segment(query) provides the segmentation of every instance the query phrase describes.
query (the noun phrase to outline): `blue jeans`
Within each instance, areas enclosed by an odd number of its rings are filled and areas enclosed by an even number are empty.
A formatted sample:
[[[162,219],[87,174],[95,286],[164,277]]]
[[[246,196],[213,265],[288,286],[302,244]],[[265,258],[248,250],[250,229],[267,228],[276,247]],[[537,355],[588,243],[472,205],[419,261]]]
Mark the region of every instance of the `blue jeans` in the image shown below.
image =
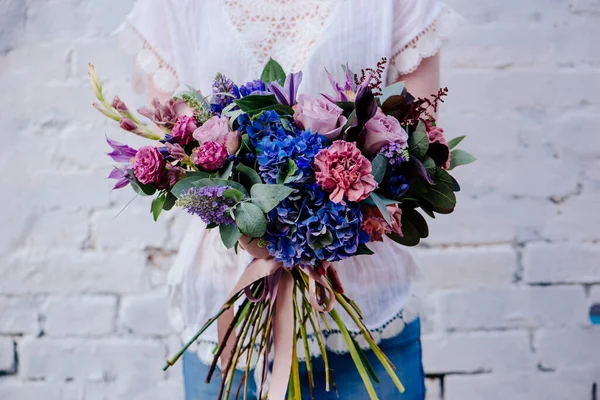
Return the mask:
[[[378,397],[383,400],[393,399],[404,400],[423,400],[425,396],[424,375],[421,360],[420,323],[416,320],[406,326],[401,334],[393,338],[381,341],[380,347],[396,367],[396,372],[406,389],[401,395],[376,357],[371,351],[366,352],[368,358],[375,371],[380,383],[374,384]],[[368,395],[358,372],[349,354],[337,354],[329,353],[328,357],[332,375],[337,387],[338,395],[332,390],[326,393],[324,382],[324,364],[320,358],[313,360],[314,392],[315,399],[322,400],[338,399],[345,400],[358,400],[369,399]],[[215,400],[218,394],[220,383],[220,375],[216,372],[210,384],[204,383],[209,367],[201,363],[194,353],[188,352],[183,357],[184,379],[186,400]],[[302,386],[302,399],[310,399],[310,396],[305,365],[301,362],[300,374],[304,379]],[[254,400],[257,389],[252,377],[249,381],[248,397]],[[235,392],[242,377],[242,372],[237,371],[233,387],[231,398],[235,398]]]

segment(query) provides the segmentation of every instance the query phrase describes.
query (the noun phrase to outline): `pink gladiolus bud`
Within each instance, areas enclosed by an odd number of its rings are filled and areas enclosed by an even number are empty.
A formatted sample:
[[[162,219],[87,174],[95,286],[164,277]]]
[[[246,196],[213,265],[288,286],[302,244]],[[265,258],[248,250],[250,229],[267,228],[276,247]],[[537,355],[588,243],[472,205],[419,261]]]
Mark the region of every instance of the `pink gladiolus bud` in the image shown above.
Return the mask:
[[[120,127],[125,130],[130,132],[134,132],[138,130],[138,125],[134,122],[131,120],[127,118],[122,118],[120,122]]]
[[[125,103],[117,96],[115,96],[111,104],[113,108],[120,112],[126,112],[129,110],[128,109]]]

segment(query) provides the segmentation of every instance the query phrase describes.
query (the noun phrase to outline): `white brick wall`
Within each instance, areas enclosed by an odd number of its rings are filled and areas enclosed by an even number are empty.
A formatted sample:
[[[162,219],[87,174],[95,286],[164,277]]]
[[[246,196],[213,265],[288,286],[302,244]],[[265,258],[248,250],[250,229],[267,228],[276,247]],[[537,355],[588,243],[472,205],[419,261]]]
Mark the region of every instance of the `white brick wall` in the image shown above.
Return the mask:
[[[463,186],[456,214],[431,221],[432,237],[417,251],[424,271],[420,285],[425,292],[424,361],[426,372],[430,374],[428,399],[463,400],[591,400],[593,383],[600,385],[600,330],[589,323],[588,308],[600,302],[600,213],[596,211],[600,200],[600,50],[596,38],[600,36],[600,1],[592,0],[475,1],[448,0],[467,18],[443,54],[443,81],[452,91],[443,111],[443,124],[450,136],[469,135],[463,146],[480,158],[474,167],[455,171]],[[94,111],[86,74],[88,61],[97,65],[109,89],[136,105],[143,100],[131,90],[132,60],[118,51],[109,35],[132,5],[134,0],[0,0],[0,101],[3,142],[0,153],[1,176],[3,212],[0,221],[0,400],[182,399],[181,370],[161,372],[163,359],[179,345],[166,321],[165,273],[185,227],[185,219],[163,216],[157,225],[150,220],[148,201],[136,201],[118,218],[113,218],[132,197],[130,192],[110,192],[111,183],[104,179],[112,164],[105,154],[104,133],[120,141],[126,137]]]

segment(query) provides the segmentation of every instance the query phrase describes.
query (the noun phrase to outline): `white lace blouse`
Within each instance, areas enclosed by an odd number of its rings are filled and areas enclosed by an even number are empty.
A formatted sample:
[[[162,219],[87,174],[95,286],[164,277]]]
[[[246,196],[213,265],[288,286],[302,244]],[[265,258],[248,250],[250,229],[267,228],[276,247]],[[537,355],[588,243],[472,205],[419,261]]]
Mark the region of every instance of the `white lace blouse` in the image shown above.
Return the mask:
[[[401,74],[414,72],[423,58],[435,55],[440,49],[441,41],[458,18],[441,0],[233,0],[215,1],[183,0],[139,0],[124,24],[124,31],[133,32],[141,45],[137,51],[138,66],[150,76],[156,89],[170,94],[187,84],[198,88],[205,94],[210,94],[212,79],[220,71],[239,84],[259,77],[263,66],[270,57],[276,59],[288,72],[302,70],[305,75],[299,92],[313,93],[328,92],[329,84],[323,68],[342,76],[341,65],[347,62],[352,70],[375,66],[382,57],[388,57],[387,80],[392,83]],[[208,231],[198,218],[189,217],[191,224],[169,275],[171,299],[170,315],[172,323],[185,342],[220,308],[241,270],[251,261],[245,253],[237,256],[222,245],[217,231]],[[416,271],[416,262],[406,249],[390,241],[369,245],[376,253],[372,256],[359,256],[340,263],[337,268],[347,294],[358,303],[376,339],[393,337],[401,332],[405,324],[417,316],[409,288]],[[204,333],[196,348],[200,360],[210,362],[217,337],[216,326]],[[343,352],[345,347],[340,334],[332,331],[326,335],[330,351]]]

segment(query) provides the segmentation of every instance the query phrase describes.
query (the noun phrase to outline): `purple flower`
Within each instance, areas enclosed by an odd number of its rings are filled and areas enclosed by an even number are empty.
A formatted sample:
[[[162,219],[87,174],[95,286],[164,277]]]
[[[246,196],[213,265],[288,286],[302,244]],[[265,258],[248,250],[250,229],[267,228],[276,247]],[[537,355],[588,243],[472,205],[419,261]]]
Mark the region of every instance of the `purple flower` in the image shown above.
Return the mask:
[[[244,85],[243,85],[239,88],[240,96],[247,96],[254,93],[259,94],[265,94],[266,88],[265,84],[263,81],[259,80],[256,80],[248,82]]]
[[[173,144],[169,142],[165,142],[165,146],[168,153],[173,159],[178,160],[184,160],[187,156],[187,155],[181,145],[177,144],[178,143]]]
[[[129,184],[131,179],[129,175],[125,170],[115,167],[110,173],[108,177],[106,178],[111,179],[116,179],[117,181],[114,187],[113,186],[113,190],[122,188]]]
[[[212,86],[213,94],[215,94],[213,99],[215,104],[219,105],[221,107],[225,107],[233,101],[233,97],[225,95],[224,93],[229,94],[236,97],[239,97],[239,91],[237,87],[232,80],[228,78],[224,75],[219,72],[216,76]]]
[[[276,96],[278,102],[281,104],[292,106],[296,103],[296,98],[299,86],[302,80],[302,72],[288,74],[283,87],[277,82],[273,82],[269,83],[268,87],[271,92]]]
[[[329,80],[336,94],[336,97],[327,96],[332,102],[339,101],[354,101],[356,90],[356,85],[354,81],[354,78],[347,64],[346,63],[345,72],[345,81],[343,85],[340,85],[334,78],[329,71],[326,70]]]
[[[108,144],[114,150],[107,154],[115,161],[121,163],[131,163],[132,159],[136,156],[137,150],[134,149],[124,144],[122,144],[107,137],[106,139]]]
[[[408,150],[399,143],[391,143],[381,149],[380,154],[387,158],[390,165],[399,165],[407,161],[409,157]]]
[[[189,213],[193,215],[198,215],[206,224],[235,224],[231,216],[229,209],[235,204],[235,200],[223,197],[224,191],[232,187],[226,186],[206,186],[201,188],[192,187],[177,200],[176,205],[183,208]]]

